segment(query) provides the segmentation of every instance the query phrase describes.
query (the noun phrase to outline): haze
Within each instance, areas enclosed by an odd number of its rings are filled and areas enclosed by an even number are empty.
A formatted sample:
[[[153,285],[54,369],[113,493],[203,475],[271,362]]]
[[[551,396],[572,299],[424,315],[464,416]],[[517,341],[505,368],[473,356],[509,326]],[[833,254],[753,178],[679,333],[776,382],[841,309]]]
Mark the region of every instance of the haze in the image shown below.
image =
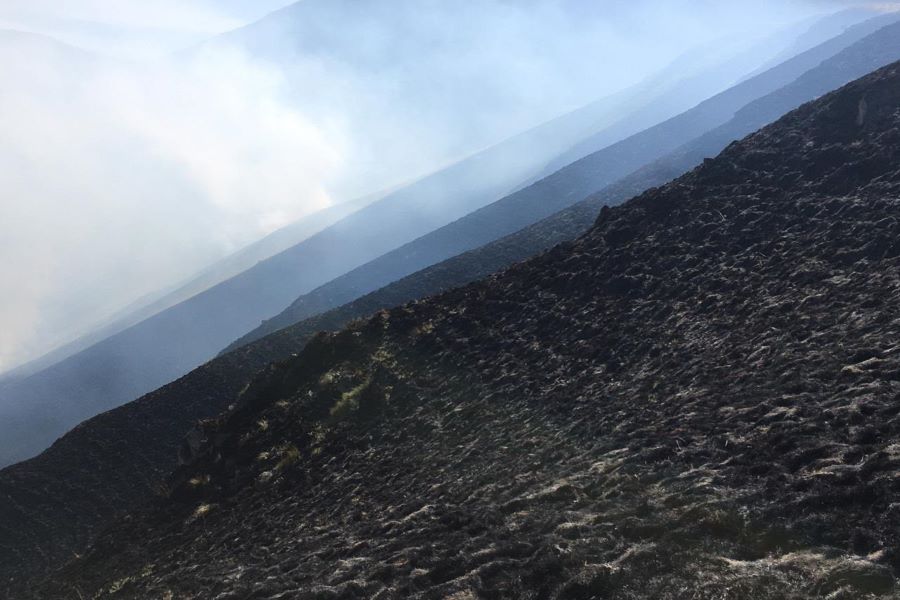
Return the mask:
[[[319,209],[409,181],[521,131],[641,81],[684,54],[701,48],[725,55],[748,49],[772,31],[837,7],[831,3],[546,0],[454,2],[432,0],[356,3],[358,10],[312,38],[296,39],[289,9],[252,27],[231,33],[288,3],[281,1],[164,1],[78,0],[61,5],[50,0],[7,0],[0,8],[0,190],[0,281],[0,372],[30,360],[91,329],[139,297],[174,284],[263,235]],[[310,12],[338,10],[317,0],[303,0]],[[758,48],[760,66],[784,48]]]

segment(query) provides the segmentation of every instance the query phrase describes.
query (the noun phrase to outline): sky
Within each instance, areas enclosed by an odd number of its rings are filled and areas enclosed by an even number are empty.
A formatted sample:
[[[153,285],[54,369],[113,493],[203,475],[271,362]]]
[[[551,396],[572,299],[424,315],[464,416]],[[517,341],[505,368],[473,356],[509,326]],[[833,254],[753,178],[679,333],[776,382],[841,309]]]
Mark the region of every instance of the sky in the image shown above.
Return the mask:
[[[751,42],[787,24],[835,6],[824,2],[673,0],[453,0],[398,0],[407,8],[392,15],[393,4],[373,1],[366,12],[348,0],[305,0],[298,13],[324,17],[327,27],[284,26],[286,11],[234,36],[215,37],[247,25],[288,4],[279,0],[1,0],[0,11],[0,209],[0,373],[87,332],[136,299],[173,284],[277,228],[331,204],[415,178],[489,144],[642,80],[698,44]]]
[[[0,28],[46,34],[64,42],[95,52],[116,57],[137,59],[156,58],[203,41],[214,35],[238,28],[290,3],[290,0],[67,0],[4,0],[0,5]]]

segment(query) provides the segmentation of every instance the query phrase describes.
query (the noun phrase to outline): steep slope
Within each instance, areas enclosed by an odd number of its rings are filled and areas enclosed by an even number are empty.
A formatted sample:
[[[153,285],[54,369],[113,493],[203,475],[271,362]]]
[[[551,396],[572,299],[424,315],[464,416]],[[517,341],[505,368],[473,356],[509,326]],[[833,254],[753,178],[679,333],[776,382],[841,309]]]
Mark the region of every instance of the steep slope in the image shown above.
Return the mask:
[[[900,437],[900,303],[900,66],[899,62],[797,110],[675,182],[603,213],[588,234],[487,280],[380,314],[337,334],[319,336],[299,355],[254,384],[234,409],[202,430],[207,440],[189,445],[192,461],[173,476],[169,499],[112,527],[92,549],[48,582],[42,593],[56,598],[76,591],[93,597],[422,598],[892,598],[900,566],[900,513],[896,509]]]
[[[732,138],[704,137],[596,195],[520,232],[422,271],[348,304],[283,330],[220,357],[148,396],[82,424],[37,458],[0,471],[0,580],[14,586],[84,548],[105,522],[129,510],[157,489],[159,478],[174,467],[176,452],[184,432],[198,419],[212,416],[231,403],[259,369],[271,362],[284,360],[300,350],[317,331],[340,329],[353,319],[471,282],[586,231],[604,204],[616,204],[652,186],[662,184],[721,150]],[[841,57],[833,63],[844,82],[870,61],[878,46],[873,45],[856,57],[864,59],[860,65]],[[886,40],[898,39],[887,30]],[[734,134],[736,123],[725,126]]]
[[[20,585],[80,551],[116,515],[120,515],[159,490],[164,475],[174,467],[180,443],[192,424],[225,409],[260,369],[276,358],[247,348],[198,367],[189,374],[135,401],[86,421],[68,433],[37,457],[0,470],[0,598],[20,598]]]
[[[551,159],[590,131],[616,121],[627,98],[615,97],[586,107],[510,139],[392,193],[284,251],[243,272],[123,330],[43,370],[0,386],[0,466],[35,455],[76,423],[135,398],[188,372],[272,315],[276,315],[298,297],[366,262],[451,222],[511,192]],[[626,174],[629,164],[595,178],[589,175],[562,205],[543,205],[532,190],[528,204],[521,203],[523,219],[511,220],[499,230],[489,229],[455,250],[440,248],[394,273],[370,283],[368,291],[443,258],[487,242],[537,220]],[[673,99],[666,93],[679,79],[669,75],[650,103],[657,101],[669,107],[658,111],[677,110],[701,98],[683,92]],[[647,114],[618,125],[616,131],[625,136],[645,124]],[[710,74],[698,93],[723,76]]]
[[[522,229],[577,202],[710,130],[732,122],[731,129],[716,133],[720,144],[705,144],[703,150],[716,154],[730,141],[744,136],[802,103],[871,71],[900,57],[890,36],[896,34],[897,28],[877,34],[886,24],[896,22],[897,16],[891,15],[872,19],[831,40],[708,100],[680,115],[586,157],[531,185],[376,259],[298,298],[284,311],[230,345],[231,349],[348,302],[419,270]],[[769,101],[768,110],[743,108],[750,102],[789,85],[787,91]],[[843,50],[860,43],[857,53],[844,56]],[[812,69],[814,74],[795,80]]]

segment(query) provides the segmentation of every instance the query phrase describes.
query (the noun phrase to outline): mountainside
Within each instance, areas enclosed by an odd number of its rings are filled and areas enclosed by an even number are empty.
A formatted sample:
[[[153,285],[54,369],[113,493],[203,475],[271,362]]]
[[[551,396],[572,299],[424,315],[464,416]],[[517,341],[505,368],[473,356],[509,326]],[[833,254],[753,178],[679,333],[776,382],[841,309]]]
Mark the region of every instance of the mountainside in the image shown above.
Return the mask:
[[[567,146],[578,132],[563,118],[525,133],[405,187],[392,192],[295,245],[218,284],[101,341],[37,373],[6,383],[0,390],[0,435],[5,439],[0,449],[0,466],[34,455],[79,421],[119,405],[180,376],[201,363],[301,295],[355,267],[462,216],[507,193],[553,155]],[[605,108],[595,105],[590,112],[598,117]],[[580,123],[585,114],[576,115]]]
[[[160,490],[160,482],[172,468],[185,432],[198,420],[215,415],[237,399],[239,392],[269,363],[287,359],[304,346],[317,331],[339,329],[353,319],[483,277],[585,231],[604,204],[621,202],[653,183],[663,183],[676,174],[658,168],[652,176],[643,173],[520,232],[417,273],[346,305],[289,327],[223,355],[142,398],[82,423],[38,457],[0,470],[0,580],[12,589],[80,550],[103,528],[104,523],[135,507]]]
[[[180,442],[193,423],[222,411],[233,401],[258,371],[277,358],[249,347],[202,365],[184,377],[121,407],[99,415],[77,426],[37,457],[5,468],[0,473],[0,597],[18,600],[21,585],[77,553],[114,518],[135,507],[160,490],[163,478],[175,466]]]
[[[615,208],[605,208],[588,234],[487,280],[376,315],[336,334],[318,336],[299,356],[274,367],[245,392],[236,407],[189,438],[165,500],[118,523],[40,590],[45,597],[312,598],[889,598],[900,573],[900,513],[896,509],[900,463],[900,302],[900,62],[800,108],[676,181]]]
[[[107,521],[137,505],[155,490],[160,479],[174,467],[177,450],[183,435],[196,420],[212,416],[231,404],[259,369],[272,362],[284,360],[300,350],[317,331],[339,329],[354,319],[474,281],[580,234],[588,228],[603,205],[619,203],[652,186],[661,185],[722,150],[740,130],[751,131],[754,121],[740,121],[737,117],[717,135],[706,135],[594,196],[521,231],[407,277],[351,303],[282,330],[218,358],[139,400],[83,423],[39,457],[0,471],[0,581],[22,581],[81,550]],[[900,51],[882,43],[900,38],[889,28],[874,43],[847,50],[853,54],[822,65],[812,80],[821,83],[827,75],[836,86],[852,78],[878,56],[900,58]],[[791,108],[796,98],[791,94],[778,94],[778,98],[790,100],[783,110]],[[758,100],[769,111],[775,104],[765,98]],[[764,110],[749,110],[747,114],[765,118]],[[816,96],[816,89],[808,89],[809,98]]]
[[[237,399],[239,393],[268,363],[288,359],[318,331],[343,327],[349,320],[482,277],[580,233],[590,224],[603,204],[620,202],[649,185],[650,179],[642,175],[638,181],[627,182],[499,242],[441,263],[340,308],[255,341],[204,364],[183,377],[139,399],[82,423],[36,458],[0,470],[0,579],[10,590],[80,550],[102,529],[105,523],[142,502],[160,489],[160,482],[172,468],[185,432],[198,420],[215,415]],[[658,184],[672,178],[660,172]]]
[[[300,296],[369,261],[511,193],[536,174],[547,162],[598,127],[603,128],[627,112],[659,102],[658,114],[681,110],[703,98],[700,94],[725,76],[721,72],[701,74],[691,81],[704,80],[692,93],[667,94],[680,79],[669,74],[660,81],[655,96],[636,100],[627,94],[595,103],[519,135],[391,193],[295,245],[214,286],[106,338],[51,366],[0,386],[0,466],[33,456],[78,422],[129,401],[188,372],[268,318],[278,314]],[[372,277],[351,297],[335,296],[329,309],[430,264],[488,242],[547,216],[628,173],[639,160],[606,169],[598,177],[582,172],[577,187],[566,188],[570,196],[557,192],[555,178],[515,199],[518,217],[490,212],[475,219],[509,219],[506,223],[481,224],[449,244],[439,238],[434,248]],[[613,139],[636,132],[649,118],[645,111],[617,125]],[[744,60],[732,64],[735,79],[750,65]],[[551,194],[562,201],[551,205],[542,201]],[[804,63],[801,59],[792,69],[798,70]]]
[[[571,205],[711,130],[732,123],[729,129],[716,131],[717,142],[703,144],[703,151],[716,154],[730,141],[744,136],[806,101],[899,58],[898,44],[889,38],[898,28],[878,33],[887,24],[896,22],[898,16],[890,15],[872,19],[829,41],[709,99],[680,115],[592,154],[527,187],[384,255],[296,299],[288,308],[233,343],[227,349],[232,349],[288,326],[341,305],[435,263],[515,232]],[[747,104],[784,86],[790,86],[788,91],[770,100],[767,110],[745,108]],[[862,57],[842,53],[856,43]],[[685,164],[684,171],[694,165]]]

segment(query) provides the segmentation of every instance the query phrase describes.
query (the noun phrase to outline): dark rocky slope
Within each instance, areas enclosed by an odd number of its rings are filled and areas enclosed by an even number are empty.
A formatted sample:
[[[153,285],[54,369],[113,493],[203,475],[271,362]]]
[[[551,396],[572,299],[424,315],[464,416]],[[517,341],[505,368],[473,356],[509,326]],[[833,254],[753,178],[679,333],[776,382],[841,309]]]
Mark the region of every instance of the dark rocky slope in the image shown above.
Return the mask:
[[[845,33],[737,85],[662,123],[615,143],[640,114],[631,117],[595,136],[591,144],[596,145],[601,138],[611,145],[588,156],[527,187],[375,259],[299,297],[286,309],[230,345],[231,349],[348,302],[419,270],[517,231],[570,206],[645,165],[661,158],[704,133],[732,122],[733,126],[713,143],[704,144],[704,149],[717,153],[731,140],[742,137],[799,105],[900,57],[883,33],[868,41],[869,36],[898,19],[894,14],[871,19],[849,29]],[[746,105],[786,86],[791,90],[769,101],[766,110],[747,111]],[[861,43],[858,54],[867,53],[866,60],[844,52],[848,47]],[[820,68],[821,61],[828,61],[829,68]],[[795,82],[812,69],[815,73]]]
[[[23,583],[81,552],[88,542],[113,519],[160,491],[165,474],[175,466],[179,446],[190,424],[225,409],[258,370],[269,362],[269,357],[244,350],[199,367],[186,376],[118,409],[104,413],[81,424],[37,457],[0,470],[0,598],[19,600]]]
[[[86,546],[101,525],[135,506],[157,488],[158,480],[173,467],[179,440],[194,420],[215,414],[229,405],[258,369],[273,361],[283,360],[300,350],[316,331],[340,329],[351,320],[460,285],[489,274],[584,232],[603,205],[618,203],[654,185],[660,185],[721,150],[733,134],[742,135],[752,128],[749,121],[741,133],[731,123],[726,136],[704,136],[674,155],[634,174],[607,190],[522,231],[414,274],[349,304],[283,330],[219,358],[134,403],[91,420],[74,430],[40,457],[0,472],[0,581],[22,581]],[[835,62],[844,68],[829,71],[835,85],[855,77],[868,63],[878,46],[871,45],[861,65],[842,59]]]
[[[896,502],[900,457],[900,64],[894,64],[794,112],[676,181],[602,213],[588,234],[492,278],[358,322],[341,333],[317,337],[298,357],[273,367],[245,393],[237,407],[207,426],[191,462],[172,477],[169,499],[118,523],[86,554],[45,583],[43,596],[210,598],[872,598],[892,596],[900,569],[900,515]]]

